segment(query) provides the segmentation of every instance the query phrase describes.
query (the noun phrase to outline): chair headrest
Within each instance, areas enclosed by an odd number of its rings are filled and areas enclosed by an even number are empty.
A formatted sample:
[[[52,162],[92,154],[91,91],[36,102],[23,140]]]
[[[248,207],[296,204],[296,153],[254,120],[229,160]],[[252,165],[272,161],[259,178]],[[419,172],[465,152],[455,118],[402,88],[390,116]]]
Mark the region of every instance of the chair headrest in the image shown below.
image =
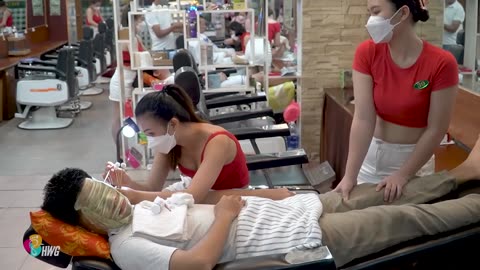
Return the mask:
[[[107,29],[114,29],[114,20],[112,18],[108,18],[105,22],[107,27],[109,28]]]
[[[185,48],[184,41],[184,35],[179,35],[176,40],[175,42],[176,44],[176,48],[179,49],[183,49]]]
[[[106,24],[104,22],[100,22],[98,25],[98,33],[103,34],[106,32],[107,28]]]
[[[199,79],[197,74],[193,68],[188,66],[184,66],[179,68],[175,73],[175,84],[181,87],[191,98],[194,105],[197,106],[201,98],[202,92]]]
[[[35,248],[34,244],[31,239],[39,239],[39,236],[35,230],[30,226],[25,232],[22,240],[25,251],[34,257],[40,260],[56,267],[65,268],[69,265],[73,257],[58,250],[58,254],[56,248],[52,246],[40,238],[41,242],[39,247]]]
[[[83,29],[83,39],[85,40],[89,40],[93,39],[94,33],[94,32],[92,28],[88,26],[84,26]]]
[[[184,49],[179,49],[174,56],[172,60],[174,69],[175,72],[182,67],[192,67],[194,71],[198,74],[197,64],[192,54],[188,50]]]

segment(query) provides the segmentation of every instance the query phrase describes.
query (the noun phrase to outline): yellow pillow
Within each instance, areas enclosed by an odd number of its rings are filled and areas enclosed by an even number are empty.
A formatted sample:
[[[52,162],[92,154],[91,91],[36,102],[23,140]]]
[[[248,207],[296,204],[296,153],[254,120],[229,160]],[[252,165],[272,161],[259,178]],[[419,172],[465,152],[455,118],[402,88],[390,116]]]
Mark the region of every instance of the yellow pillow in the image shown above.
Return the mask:
[[[36,212],[30,212],[30,216],[33,229],[51,246],[59,246],[60,251],[71,256],[91,256],[109,259],[111,259],[108,241],[102,236],[98,234],[90,232],[79,226],[74,226],[57,219],[47,212],[43,210],[40,210]]]

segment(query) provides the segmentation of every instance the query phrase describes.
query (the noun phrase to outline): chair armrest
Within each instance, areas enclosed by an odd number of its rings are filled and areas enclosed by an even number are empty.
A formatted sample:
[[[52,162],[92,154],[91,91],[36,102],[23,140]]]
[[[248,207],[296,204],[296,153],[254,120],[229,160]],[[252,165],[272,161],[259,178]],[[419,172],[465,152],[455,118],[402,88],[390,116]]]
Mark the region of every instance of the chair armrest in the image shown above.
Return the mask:
[[[239,128],[229,129],[229,133],[230,132],[239,140],[246,140],[263,138],[278,137],[283,137],[290,136],[290,130],[288,126],[283,128],[267,129],[260,127],[251,127]]]
[[[259,170],[263,169],[279,167],[297,165],[309,163],[307,155],[303,149],[298,149],[296,150],[292,150],[279,153],[266,154],[248,155],[246,157],[247,162],[247,166],[249,170]]]
[[[39,60],[33,60],[32,63],[34,65],[39,65],[43,66],[56,67],[57,63],[55,62],[51,62]]]
[[[36,66],[22,65],[20,64],[16,66],[17,70],[29,71],[44,72],[50,72],[55,73],[57,77],[64,78],[66,77],[65,73],[61,72],[62,71],[55,69],[57,68],[46,67]]]
[[[58,59],[58,54],[45,54],[41,56],[41,58],[46,60],[51,59]]]
[[[233,95],[235,96],[228,96],[219,98],[211,99],[206,101],[206,106],[208,109],[238,105],[248,104],[253,103],[267,101],[266,96],[261,96],[257,95],[253,96],[237,95]]]
[[[327,247],[319,247],[321,248],[308,251],[310,254],[303,259],[302,252],[297,251],[302,258],[296,258],[290,254],[284,254],[267,255],[236,260],[235,261],[219,264],[213,270],[228,270],[267,269],[312,269],[331,270],[335,270],[336,267],[331,254]],[[301,261],[295,262],[289,262],[287,258],[289,256]],[[308,257],[313,254],[313,259]]]
[[[72,261],[72,270],[77,270],[75,269],[84,270],[122,270],[113,262],[108,260],[95,257],[74,257]]]
[[[235,95],[235,94],[239,94],[239,92],[220,92],[216,93],[204,93],[204,96],[206,100],[208,100],[221,97]]]
[[[217,125],[239,121],[268,116],[269,117],[273,117],[273,111],[270,109],[261,109],[263,110],[253,111],[241,111],[224,114],[215,115],[210,117],[210,122]]]

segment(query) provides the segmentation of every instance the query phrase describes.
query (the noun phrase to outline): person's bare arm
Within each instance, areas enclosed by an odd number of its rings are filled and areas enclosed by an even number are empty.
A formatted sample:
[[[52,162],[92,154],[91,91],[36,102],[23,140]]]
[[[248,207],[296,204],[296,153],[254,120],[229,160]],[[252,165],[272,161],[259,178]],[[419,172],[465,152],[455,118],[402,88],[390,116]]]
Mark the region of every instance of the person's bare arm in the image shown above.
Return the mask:
[[[184,24],[178,23],[173,23],[168,27],[163,29],[157,24],[152,26],[152,29],[155,34],[158,38],[161,38],[166,36],[172,32],[180,30],[183,25]]]
[[[367,152],[374,133],[376,121],[376,113],[373,100],[373,84],[372,77],[369,75],[363,74],[357,71],[353,70],[353,82],[355,102],[355,110],[351,128],[348,155],[345,174],[344,178],[348,178],[352,181],[356,181],[359,171]]]
[[[290,191],[284,187],[280,189],[260,189],[254,190],[240,189],[224,190],[212,191],[208,192],[207,196],[203,203],[206,204],[214,204],[218,203],[223,196],[235,195],[240,196],[252,196],[265,198],[275,200],[281,200],[291,196],[295,195],[295,192]]]
[[[87,18],[88,23],[93,26],[98,27],[98,25],[93,19],[93,12],[92,8],[87,8],[86,12]]]
[[[153,162],[151,170],[146,182],[143,186],[144,188],[138,190],[153,191],[159,191],[163,189],[166,179],[170,171],[168,156],[164,154],[160,153],[156,153]],[[132,186],[133,189],[137,189]]]
[[[2,18],[2,22],[0,23],[0,27],[4,27],[6,24],[8,18],[11,14],[11,12],[9,10],[5,10]]]
[[[234,196],[222,197],[224,198],[215,206],[215,219],[208,232],[195,246],[188,250],[176,250],[173,254],[170,260],[170,270],[208,269],[209,270],[213,269],[218,262],[221,256],[230,231],[231,224],[235,220],[245,203],[239,196]]]
[[[429,160],[445,135],[448,129],[458,87],[454,86],[449,88],[433,92],[432,92],[429,111],[428,122],[428,126],[418,141],[413,152],[397,173],[408,178],[413,177],[418,170]]]
[[[461,21],[454,21],[449,25],[445,24],[444,26],[444,30],[451,33],[455,33],[459,28],[461,24]]]
[[[131,179],[124,169],[116,168],[111,164],[107,164],[106,169],[102,176],[105,180],[105,177],[109,183],[117,187],[128,187],[130,190],[124,192],[132,196],[135,192],[148,191],[162,191],[166,179],[170,170],[167,156],[159,153],[157,153],[154,158],[152,168],[146,182],[144,183],[140,183]]]
[[[232,161],[236,154],[237,149],[235,144],[231,139],[226,136],[221,135],[212,139],[207,145],[204,152],[204,158],[192,181],[191,185],[185,190],[175,192],[182,192],[189,193],[193,196],[195,203],[204,203],[208,193],[218,177],[224,165]],[[133,204],[145,200],[153,201],[157,196],[165,199],[171,196],[174,192],[164,190],[159,192],[129,190],[123,192]],[[157,184],[161,180],[158,176],[163,177],[160,166],[157,172],[153,170],[156,168],[152,168],[151,176],[156,178],[149,178],[150,188],[153,184]],[[131,188],[136,189],[135,187],[131,186]],[[162,190],[161,189],[153,189],[155,190]]]

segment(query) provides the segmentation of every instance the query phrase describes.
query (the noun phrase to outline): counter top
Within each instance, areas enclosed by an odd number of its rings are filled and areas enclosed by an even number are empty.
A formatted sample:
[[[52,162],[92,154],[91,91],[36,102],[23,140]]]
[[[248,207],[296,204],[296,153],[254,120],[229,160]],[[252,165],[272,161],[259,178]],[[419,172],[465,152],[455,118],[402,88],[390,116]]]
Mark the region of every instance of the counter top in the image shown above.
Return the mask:
[[[451,145],[439,146],[435,151],[435,163],[436,171],[448,170],[452,169],[465,160],[468,155],[468,151],[461,144],[453,144]],[[344,89],[338,88],[329,88],[325,90],[325,94],[339,106],[343,110],[348,114],[350,119],[353,118],[354,110],[354,104],[349,103],[353,97],[353,89],[349,88]],[[459,110],[468,110],[468,108],[472,108],[473,104],[468,104],[468,106],[460,102],[462,100],[466,100],[465,102],[471,102],[472,98],[470,95],[470,99],[462,98],[466,93],[461,92],[457,98],[456,111],[452,119],[450,126],[450,132],[455,129],[455,123],[465,122],[465,112],[456,112]],[[464,135],[469,135],[471,141],[474,137],[476,139],[478,135],[473,127],[469,127],[469,132],[463,132]],[[477,120],[468,119],[472,125],[478,125]],[[473,147],[472,142],[467,140],[466,145],[469,147]],[[459,138],[453,136],[458,140],[463,142],[463,137]],[[456,119],[462,115],[461,119]],[[460,126],[465,127],[463,123]],[[477,115],[472,117],[478,117]],[[349,150],[343,150],[347,152]]]
[[[0,59],[0,71],[2,71],[10,68],[13,67],[18,64],[20,60],[27,58],[40,56],[42,54],[59,47],[63,45],[67,44],[67,41],[47,41],[43,42],[34,44],[31,45],[31,52],[27,55],[22,56],[18,57],[11,57]]]
[[[325,94],[332,98],[335,102],[341,106],[345,111],[353,117],[354,111],[354,104],[350,103],[353,99],[353,88],[347,88],[343,89],[339,88],[325,88],[324,90]]]

